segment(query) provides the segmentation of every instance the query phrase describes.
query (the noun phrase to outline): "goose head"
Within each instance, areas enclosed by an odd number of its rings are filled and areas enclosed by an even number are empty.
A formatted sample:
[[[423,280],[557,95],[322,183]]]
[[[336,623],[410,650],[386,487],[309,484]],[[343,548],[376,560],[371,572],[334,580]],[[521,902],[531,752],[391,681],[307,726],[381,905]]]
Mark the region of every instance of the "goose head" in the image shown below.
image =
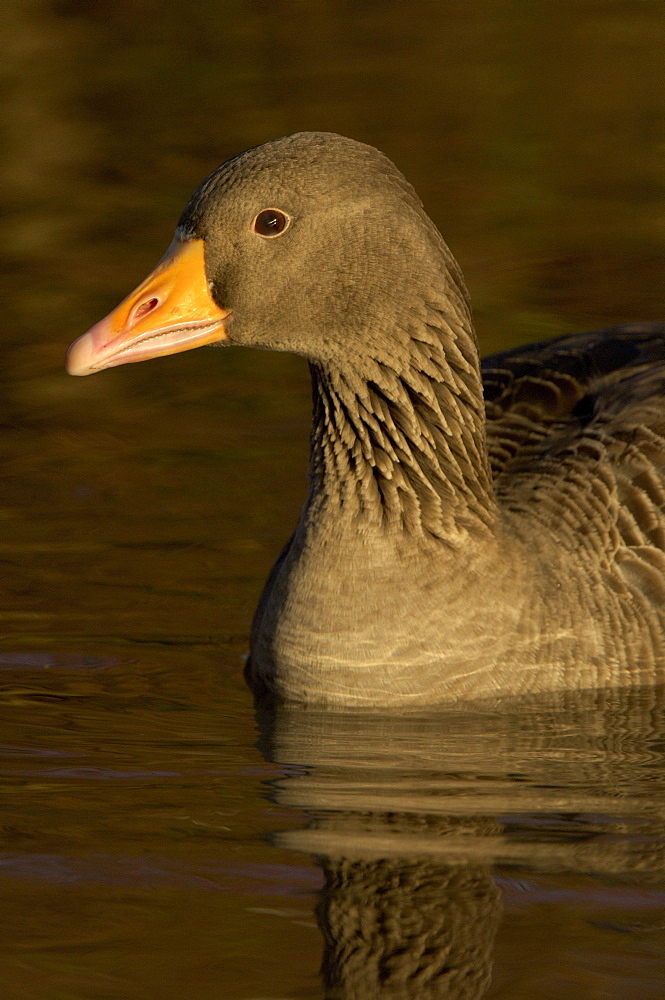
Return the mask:
[[[458,267],[410,184],[385,155],[370,146],[331,133],[297,133],[246,151],[219,166],[196,190],[180,218],[173,242],[154,270],[119,306],[70,346],[66,367],[72,375],[85,375],[110,367],[167,355],[214,343],[295,352],[323,369],[352,367],[360,376],[368,377],[378,360],[397,368],[406,363],[413,326],[428,300],[444,301],[452,322],[470,328],[467,294]]]

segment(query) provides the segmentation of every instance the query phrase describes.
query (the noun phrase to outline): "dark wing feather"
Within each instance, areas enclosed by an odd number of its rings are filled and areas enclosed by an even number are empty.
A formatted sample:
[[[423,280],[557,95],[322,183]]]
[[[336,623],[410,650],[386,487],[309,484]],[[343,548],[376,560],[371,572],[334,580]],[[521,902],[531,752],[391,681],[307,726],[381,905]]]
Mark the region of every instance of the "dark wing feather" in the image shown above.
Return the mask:
[[[498,479],[516,460],[522,467],[527,453],[534,460],[533,446],[540,442],[543,449],[555,450],[582,436],[588,424],[602,419],[611,412],[616,418],[624,407],[631,409],[631,423],[640,418],[635,408],[642,402],[649,419],[653,419],[654,399],[662,399],[658,409],[663,408],[662,383],[665,373],[665,322],[630,324],[562,337],[546,342],[520,347],[485,358],[481,363],[488,422],[488,446],[493,474]]]
[[[556,550],[566,549],[599,580],[598,594],[607,595],[610,590],[630,596],[626,607],[641,607],[641,627],[645,636],[665,602],[665,323],[647,323],[615,327],[518,349],[486,359],[483,366],[487,390],[488,436],[498,502],[519,533],[537,544],[544,538],[554,539]],[[598,613],[613,605],[601,599]]]

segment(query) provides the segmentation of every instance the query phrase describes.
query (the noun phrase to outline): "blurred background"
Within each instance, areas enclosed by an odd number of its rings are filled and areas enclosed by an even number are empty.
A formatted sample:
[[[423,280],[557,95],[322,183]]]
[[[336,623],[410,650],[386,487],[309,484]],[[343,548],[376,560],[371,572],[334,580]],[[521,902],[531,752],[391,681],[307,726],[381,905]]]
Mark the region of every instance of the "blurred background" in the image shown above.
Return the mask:
[[[76,380],[63,373],[65,348],[139,283],[168,246],[181,209],[198,182],[230,154],[280,135],[306,129],[337,131],[382,148],[413,183],[465,272],[483,353],[583,328],[665,317],[665,7],[660,0],[452,0],[199,0],[194,4],[152,0],[3,0],[2,9],[0,196],[3,201],[0,448],[4,461],[0,508],[2,714],[8,744],[37,756],[64,752],[105,778],[104,790],[71,771],[24,791],[32,771],[10,771],[22,791],[8,815],[5,848],[53,857],[155,851],[155,830],[187,812],[205,827],[214,811],[210,784],[218,781],[238,823],[230,837],[238,864],[278,864],[261,839],[281,815],[259,795],[265,766],[254,749],[253,706],[240,677],[251,617],[264,577],[294,523],[304,492],[310,402],[307,371],[302,359],[212,348]],[[34,864],[18,862],[3,933],[18,996],[74,995],[121,995],[102,981],[113,965],[102,930],[96,960],[78,958],[90,975],[89,992],[75,992],[67,951],[56,952],[75,920],[58,895],[59,920]],[[241,902],[217,914],[238,969],[211,975],[208,995],[236,995],[231,984],[262,956],[254,974],[263,996],[278,961],[261,951],[275,930],[252,924]],[[161,922],[144,899],[124,899],[116,928],[143,928],[144,948],[125,961],[130,979],[157,955],[164,962],[164,928],[188,903],[164,896]],[[198,762],[178,786],[177,807],[121,783],[118,773],[180,774],[189,760]],[[281,940],[314,976],[318,958],[316,931],[294,926]],[[204,938],[212,920],[209,901],[192,903],[186,917]],[[87,873],[76,906],[95,927],[95,901]],[[194,958],[178,960],[168,961],[170,983],[186,986]],[[161,854],[193,856],[190,825]],[[312,869],[287,877],[285,893],[311,890]],[[195,769],[215,754],[215,779]],[[244,869],[232,886],[255,884]],[[43,884],[61,885],[50,868]],[[48,931],[34,937],[43,913]]]
[[[61,365],[66,347],[140,281],[169,244],[179,213],[195,186],[213,167],[240,150],[293,130],[334,130],[381,147],[410,178],[462,266],[471,293],[482,353],[576,329],[664,317],[665,309],[665,7],[649,0],[560,2],[383,2],[229,0],[191,5],[143,0],[131,4],[109,0],[7,0],[3,7],[1,188],[3,204],[2,417],[10,431],[3,441],[13,460],[5,515],[13,531],[21,508],[31,499],[27,533],[75,533],[80,544],[108,532],[110,517],[143,540],[168,519],[213,519],[212,538],[245,537],[249,590],[240,599],[233,630],[246,631],[260,579],[289,530],[303,494],[309,399],[306,365],[299,359],[210,349],[82,379],[66,378]],[[220,627],[215,609],[205,629]],[[188,461],[184,451],[207,457]]]

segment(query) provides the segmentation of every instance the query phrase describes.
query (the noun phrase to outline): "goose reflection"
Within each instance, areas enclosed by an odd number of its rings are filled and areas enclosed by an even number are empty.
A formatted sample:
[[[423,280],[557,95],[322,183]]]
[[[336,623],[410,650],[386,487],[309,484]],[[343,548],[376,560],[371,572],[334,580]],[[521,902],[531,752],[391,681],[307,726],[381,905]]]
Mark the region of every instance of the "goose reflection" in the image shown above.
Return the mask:
[[[260,712],[263,750],[270,758],[289,767],[272,791],[278,803],[307,811],[309,826],[276,835],[279,845],[315,854],[326,877],[317,916],[324,941],[322,973],[328,1000],[387,998],[405,1000],[478,1000],[490,991],[495,939],[502,917],[500,882],[525,871],[546,879],[562,873],[596,876],[643,888],[663,885],[665,792],[661,761],[663,746],[663,691],[647,689],[630,692],[576,694],[402,717],[322,713],[286,707]],[[525,939],[521,963],[528,968],[534,958]]]

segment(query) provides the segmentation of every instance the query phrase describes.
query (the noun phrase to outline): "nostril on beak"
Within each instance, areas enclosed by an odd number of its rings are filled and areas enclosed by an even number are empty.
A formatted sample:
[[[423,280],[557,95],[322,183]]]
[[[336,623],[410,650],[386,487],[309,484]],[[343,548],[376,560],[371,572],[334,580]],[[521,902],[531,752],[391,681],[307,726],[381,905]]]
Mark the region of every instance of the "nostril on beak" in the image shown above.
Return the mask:
[[[156,297],[151,297],[138,305],[134,311],[133,320],[138,321],[156,308],[159,303],[159,299]]]

